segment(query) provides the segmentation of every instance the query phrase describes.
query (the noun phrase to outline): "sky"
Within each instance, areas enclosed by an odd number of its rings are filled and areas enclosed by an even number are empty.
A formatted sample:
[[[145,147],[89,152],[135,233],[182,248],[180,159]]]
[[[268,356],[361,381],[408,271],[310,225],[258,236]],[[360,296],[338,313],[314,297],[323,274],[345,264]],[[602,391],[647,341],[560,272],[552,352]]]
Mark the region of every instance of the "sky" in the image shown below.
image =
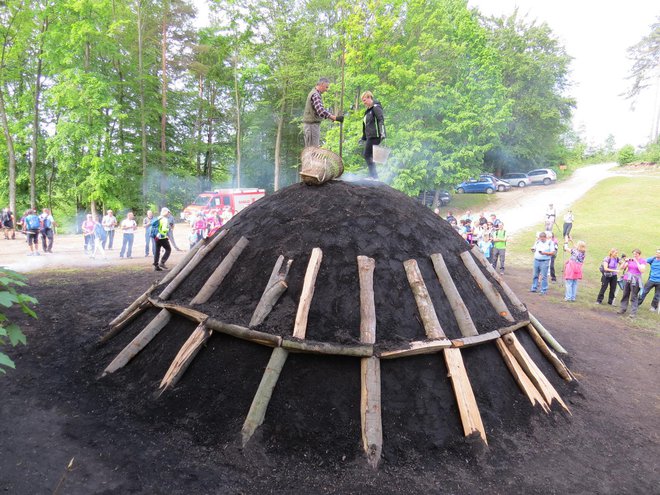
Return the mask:
[[[614,136],[616,149],[628,144],[640,147],[648,143],[657,117],[660,111],[660,80],[655,88],[647,89],[634,103],[621,96],[632,84],[626,79],[630,72],[632,62],[627,58],[627,49],[650,33],[651,25],[660,15],[660,0],[632,0],[608,2],[601,0],[468,0],[469,7],[475,7],[485,15],[494,16],[511,15],[517,6],[520,15],[528,22],[547,23],[573,60],[569,77],[572,84],[568,95],[574,98],[577,103],[573,119],[573,127],[587,144],[594,146],[602,146],[610,134]],[[205,0],[194,0],[201,14],[198,19],[208,21],[208,11]]]
[[[648,143],[653,128],[654,118],[660,109],[660,88],[646,90],[631,109],[631,101],[619,96],[631,86],[626,77],[630,74],[631,62],[627,57],[627,49],[637,43],[650,32],[650,26],[660,15],[660,0],[629,0],[622,2],[595,0],[468,0],[468,6],[477,8],[482,14],[495,16],[510,15],[518,7],[519,16],[525,16],[527,22],[547,23],[573,60],[569,79],[573,82],[568,94],[578,102],[574,113],[573,126],[588,144],[602,145],[610,134],[614,136],[617,149],[627,144],[642,146]]]

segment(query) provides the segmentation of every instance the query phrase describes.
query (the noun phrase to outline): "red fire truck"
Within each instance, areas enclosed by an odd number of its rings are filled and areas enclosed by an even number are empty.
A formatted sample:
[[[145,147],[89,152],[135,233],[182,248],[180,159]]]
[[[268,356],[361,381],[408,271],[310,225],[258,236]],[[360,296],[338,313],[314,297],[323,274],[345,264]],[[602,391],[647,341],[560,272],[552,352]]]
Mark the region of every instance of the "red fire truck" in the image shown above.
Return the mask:
[[[265,190],[255,188],[241,189],[220,189],[203,192],[197,196],[194,202],[186,207],[181,213],[181,218],[186,221],[190,221],[200,212],[207,216],[211,216],[217,213],[221,214],[227,208],[233,216],[259,199],[265,196]]]

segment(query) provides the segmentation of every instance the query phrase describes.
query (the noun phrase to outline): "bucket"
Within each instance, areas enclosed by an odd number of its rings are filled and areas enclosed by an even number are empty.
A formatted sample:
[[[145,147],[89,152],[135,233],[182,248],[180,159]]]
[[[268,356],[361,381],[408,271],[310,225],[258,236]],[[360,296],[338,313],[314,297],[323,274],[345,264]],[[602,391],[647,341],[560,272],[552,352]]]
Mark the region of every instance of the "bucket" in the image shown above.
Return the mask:
[[[302,181],[309,185],[320,185],[326,182],[341,176],[343,172],[343,163],[341,157],[329,150],[318,147],[311,146],[303,149],[301,156],[302,167],[300,173]]]
[[[373,161],[377,163],[384,164],[387,160],[391,151],[391,150],[382,146],[378,145],[373,145]]]

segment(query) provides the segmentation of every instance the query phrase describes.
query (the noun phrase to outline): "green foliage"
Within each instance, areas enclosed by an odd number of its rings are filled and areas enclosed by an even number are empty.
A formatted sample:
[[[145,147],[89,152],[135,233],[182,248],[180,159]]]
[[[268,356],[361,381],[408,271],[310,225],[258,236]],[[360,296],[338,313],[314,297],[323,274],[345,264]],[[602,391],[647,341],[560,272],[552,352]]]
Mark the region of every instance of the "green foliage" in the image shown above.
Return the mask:
[[[5,268],[0,267],[0,307],[9,309],[18,308],[24,313],[34,318],[38,317],[30,307],[31,304],[37,304],[37,300],[31,296],[18,292],[16,288],[25,286],[26,278],[22,275]],[[8,344],[15,346],[19,344],[26,345],[26,337],[23,333],[18,325],[12,322],[10,318],[3,312],[0,312],[0,349]],[[15,368],[15,365],[8,355],[0,350],[0,374],[6,374],[5,368]]]
[[[618,157],[617,162],[618,160],[619,165],[625,165],[631,163],[635,160],[635,148],[631,145],[625,145],[619,150]]]

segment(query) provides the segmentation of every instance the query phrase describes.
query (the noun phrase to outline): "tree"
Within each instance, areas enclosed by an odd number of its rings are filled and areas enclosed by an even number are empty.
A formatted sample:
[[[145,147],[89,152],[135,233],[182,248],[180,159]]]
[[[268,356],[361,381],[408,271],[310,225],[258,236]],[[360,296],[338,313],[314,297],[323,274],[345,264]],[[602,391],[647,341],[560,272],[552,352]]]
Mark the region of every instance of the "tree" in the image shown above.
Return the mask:
[[[546,165],[559,159],[561,152],[559,137],[568,130],[574,101],[564,95],[568,85],[568,67],[571,59],[553,35],[547,24],[528,23],[518,18],[517,9],[510,17],[483,19],[488,29],[490,41],[498,54],[497,64],[502,68],[502,76],[511,115],[497,145],[486,154],[486,168],[492,171],[499,172],[522,169],[526,170]]]

